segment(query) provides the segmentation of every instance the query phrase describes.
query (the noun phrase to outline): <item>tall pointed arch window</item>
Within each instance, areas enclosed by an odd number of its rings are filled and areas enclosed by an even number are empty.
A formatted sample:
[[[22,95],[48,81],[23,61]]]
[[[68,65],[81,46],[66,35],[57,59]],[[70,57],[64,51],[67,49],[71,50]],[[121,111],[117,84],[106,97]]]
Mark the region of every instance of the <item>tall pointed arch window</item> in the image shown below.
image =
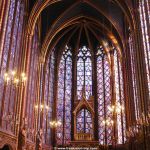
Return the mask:
[[[91,94],[92,96],[92,65],[91,56],[90,49],[85,46],[84,46],[80,48],[78,53],[77,60],[77,93],[78,99],[81,99],[82,94],[82,90],[84,87],[85,91],[85,95],[87,99],[88,99]]]
[[[92,114],[86,109],[82,109],[78,112],[77,117],[77,126],[76,124],[77,128],[77,133],[89,133],[93,134],[92,119]]]
[[[142,32],[143,45],[144,49],[145,61],[146,68],[147,78],[148,85],[149,95],[150,98],[150,32],[149,28],[150,24],[150,9],[149,0],[140,0],[139,3],[139,7],[140,17]]]
[[[6,25],[3,30],[2,38],[2,40],[0,44],[0,91],[0,126],[4,128],[9,131],[14,132],[15,123],[12,121],[12,123],[5,121],[5,118],[9,115],[11,115],[13,120],[14,120],[15,113],[16,99],[16,90],[14,90],[12,85],[6,87],[4,84],[3,76],[5,72],[18,69],[19,66],[21,61],[20,57],[22,53],[21,50],[21,42],[23,27],[24,7],[24,3],[20,0],[10,0],[8,12],[8,17],[6,21]]]
[[[99,136],[99,140],[100,144],[106,144],[111,145],[112,143],[112,135],[113,130],[112,125],[105,125],[103,124],[103,120],[107,120],[111,121],[113,119],[112,117],[112,113],[109,111],[108,106],[111,106],[111,95],[110,78],[110,67],[107,56],[102,46],[100,46],[99,48],[98,46],[97,57],[97,88],[98,106],[98,121],[99,129],[98,127]]]
[[[114,67],[115,81],[115,85],[114,83],[115,88],[116,100],[116,105],[120,105],[124,107],[125,107],[124,96],[123,78],[122,72],[122,68],[118,54],[116,49],[114,47]],[[121,112],[117,113],[116,127],[117,133],[117,143],[119,144],[123,144],[125,142],[126,138],[125,133],[126,127],[125,112],[121,110]]]
[[[65,50],[66,51],[64,51],[60,61],[59,67],[58,80],[58,92],[57,109],[57,120],[61,121],[62,125],[61,126],[57,128],[56,134],[57,138],[57,144],[60,145],[65,145],[69,144],[71,137],[71,98],[72,80],[72,55],[71,50],[67,45]]]
[[[46,109],[44,112],[44,119],[45,117],[43,125],[44,130],[43,133],[44,137],[43,135],[43,140],[45,143],[46,144],[51,144],[51,128],[49,128],[49,120],[52,120],[52,108],[54,96],[53,97],[54,89],[54,74],[55,58],[54,51],[51,51],[53,52],[49,55],[49,59],[47,61],[45,75],[45,84],[44,97],[45,105],[49,107],[48,112]]]
[[[117,141],[118,144],[123,144],[125,141],[125,123],[126,125],[125,117],[125,113],[122,111],[116,114],[117,117],[115,118],[112,112],[112,111],[108,108],[112,106],[113,96],[112,98],[111,88],[115,87],[116,106],[119,105],[124,106],[124,97],[123,82],[122,69],[119,57],[115,48],[113,48],[114,54],[113,59],[114,57],[114,75],[115,79],[114,84],[113,86],[111,80],[114,77],[111,77],[111,68],[108,59],[108,57],[102,46],[99,46],[97,52],[97,87],[98,107],[98,121],[99,129],[98,127],[99,135],[99,140],[100,144],[112,145],[113,144],[114,128],[117,135],[116,134],[115,137]],[[105,123],[102,122],[104,121],[109,122],[109,124]],[[111,123],[112,121],[114,122],[115,120],[115,124]]]
[[[138,94],[137,90],[138,92],[137,87],[136,73],[135,62],[135,58],[134,54],[135,56],[134,52],[133,37],[131,33],[129,36],[129,46],[130,50],[131,62],[130,60],[131,64],[132,77],[132,81],[133,91],[134,102],[135,116],[137,120],[139,116],[139,110],[140,106],[139,105]]]

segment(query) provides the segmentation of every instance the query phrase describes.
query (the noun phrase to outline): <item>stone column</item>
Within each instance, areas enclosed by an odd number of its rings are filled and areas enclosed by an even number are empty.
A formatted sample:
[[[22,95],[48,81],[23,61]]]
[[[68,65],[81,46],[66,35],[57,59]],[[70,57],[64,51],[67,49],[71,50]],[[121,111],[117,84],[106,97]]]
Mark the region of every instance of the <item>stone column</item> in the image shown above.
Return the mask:
[[[18,109],[17,114],[16,113],[18,120],[18,124],[16,130],[16,134],[18,137],[17,143],[17,147],[18,149],[16,150],[22,150],[26,143],[26,131],[27,133],[26,129],[25,108],[25,104],[27,92],[27,82],[26,84],[21,86],[20,89],[19,97],[18,102],[18,107],[17,105]],[[25,49],[23,51],[22,59],[23,59],[22,63],[22,67],[21,71],[26,73],[27,79],[29,76],[29,67],[30,61],[31,49],[32,39],[32,35],[26,34],[25,37],[25,39],[23,43],[23,47],[21,48]]]
[[[145,117],[148,113],[148,106],[149,98],[148,83],[147,79],[146,68],[144,56],[144,49],[142,35],[141,27],[140,16],[138,8],[139,8],[138,3],[139,2],[136,2],[134,7],[133,12],[135,20],[135,28],[133,32],[134,41],[135,57],[137,59],[135,59],[137,80],[138,92],[140,107],[140,114],[142,117],[142,113],[143,113]],[[143,125],[143,149],[147,150],[148,141],[147,140],[147,136],[148,132],[147,131],[147,127]]]
[[[3,0],[2,2],[1,0],[0,11],[0,34],[1,32],[0,37],[0,59],[1,61],[1,57],[4,43],[5,36],[6,32],[6,28],[8,19],[9,11],[10,4],[10,0]]]

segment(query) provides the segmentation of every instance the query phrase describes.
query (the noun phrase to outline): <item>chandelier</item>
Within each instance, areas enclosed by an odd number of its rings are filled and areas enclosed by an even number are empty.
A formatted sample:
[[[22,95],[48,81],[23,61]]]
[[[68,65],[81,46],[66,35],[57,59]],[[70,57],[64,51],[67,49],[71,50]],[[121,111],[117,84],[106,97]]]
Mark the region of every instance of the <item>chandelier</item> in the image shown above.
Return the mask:
[[[123,112],[121,111],[124,111],[124,106],[122,106],[122,105],[118,103],[119,104],[111,105],[113,106],[108,106],[108,110],[113,113],[117,113],[116,114]]]
[[[59,121],[54,120],[49,122],[50,124],[51,129],[52,128],[56,128],[60,126],[61,126],[61,122]]]
[[[25,73],[23,72],[19,74],[19,72],[18,74],[16,70],[11,70],[13,71],[6,72],[4,75],[4,83],[7,85],[11,85],[11,84],[15,86],[16,87],[23,85],[24,86],[26,82],[27,78]]]
[[[124,107],[123,106],[119,104],[114,104],[116,105],[108,106],[108,110],[111,112],[113,113],[111,114],[116,114],[114,115],[119,114],[124,111]],[[111,126],[114,125],[115,120],[113,118],[111,119],[106,119],[108,118],[105,119],[102,121],[103,125]]]
[[[34,106],[36,111],[40,110],[41,111],[46,110],[46,112],[48,112],[50,108],[48,105],[41,104],[37,104]]]

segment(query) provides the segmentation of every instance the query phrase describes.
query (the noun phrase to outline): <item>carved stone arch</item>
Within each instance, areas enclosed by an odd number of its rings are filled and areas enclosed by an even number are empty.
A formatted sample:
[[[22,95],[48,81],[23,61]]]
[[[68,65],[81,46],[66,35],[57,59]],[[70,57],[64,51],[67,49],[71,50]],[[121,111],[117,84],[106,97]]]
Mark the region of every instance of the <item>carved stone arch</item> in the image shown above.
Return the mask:
[[[49,36],[47,35],[51,32],[52,32],[53,27],[58,23],[61,18],[62,17],[69,11],[67,10],[71,10],[70,9],[75,7],[77,5],[81,3],[81,1],[76,1],[78,2],[73,3],[68,9],[64,11],[65,12],[61,14],[52,25],[49,30],[44,41],[41,51],[45,50],[44,54],[45,52],[45,58],[46,56],[47,51],[46,53],[46,47],[43,45],[47,45],[48,47],[48,43],[45,41],[47,41]],[[107,19],[112,25],[115,29],[119,35],[121,39],[121,41],[123,41],[123,39],[121,35],[122,35],[120,32],[118,26],[117,28],[117,24],[116,24],[112,21],[110,17],[101,10],[99,10],[101,9],[94,4],[96,3],[91,3],[90,1],[86,0],[83,2],[95,9],[100,13],[107,18]],[[122,42],[122,44],[124,47],[123,43],[125,42]],[[120,50],[121,52],[121,49]]]
[[[51,44],[51,42],[49,48],[49,49],[46,54],[45,57],[45,63],[47,61],[49,56],[51,52],[55,47],[59,41],[63,36],[67,35],[70,30],[72,30],[72,33],[66,38],[65,42],[62,43],[61,46],[58,47],[62,47],[62,49],[58,55],[57,56],[57,60],[58,66],[59,66],[61,58],[62,55],[64,50],[65,50],[65,47],[69,42],[72,37],[79,28],[78,22],[77,24],[73,25],[69,28],[68,28],[60,35],[59,36],[55,42]],[[43,55],[44,57],[44,54]]]
[[[135,20],[133,10],[132,11],[129,5],[128,7],[129,4],[127,3],[131,3],[131,2],[116,0],[113,1],[116,2],[123,12],[127,18],[127,20],[131,28],[131,29],[135,29]]]
[[[49,45],[49,49],[48,47],[49,50],[53,50],[61,38],[66,35],[69,31],[73,29],[73,33],[74,32],[77,30],[77,26],[74,25],[74,26],[67,29],[60,35],[59,35],[57,39],[55,39],[53,43]],[[46,65],[49,57],[50,53],[49,51],[48,51],[46,55],[45,62]],[[44,56],[44,53],[42,53],[42,56]],[[58,56],[59,58],[58,59],[60,60],[60,56]],[[68,37],[68,41],[69,39],[69,38],[72,36]],[[62,55],[62,51],[61,54],[59,55]],[[67,43],[66,41],[65,43]]]
[[[31,12],[31,16],[30,14],[27,26],[27,31],[26,33],[30,35],[33,35],[34,28],[37,20],[41,12],[48,6],[53,4],[57,2],[59,2],[62,0],[54,0],[50,1],[52,0],[48,0],[46,1],[42,1],[42,2],[40,1],[36,2]],[[101,11],[101,10],[97,8],[95,4],[90,2],[91,1],[85,0],[84,3],[86,3],[92,7],[96,9],[106,17],[113,25],[115,28],[115,26],[109,17],[110,16],[108,16]],[[82,1],[79,1],[73,4],[74,6],[81,2]],[[65,13],[67,11],[66,9]],[[120,4],[119,6],[121,7]],[[73,7],[72,5],[71,7]],[[57,20],[56,21],[57,23]]]
[[[80,101],[73,112],[73,114],[78,114],[78,113],[81,109],[85,108],[90,111],[93,116],[94,116],[95,112],[94,114],[94,110],[85,98],[84,96],[81,101],[80,99]]]
[[[72,25],[78,24],[79,23],[78,19],[83,17],[84,16],[79,16],[74,18],[73,18],[70,20],[69,20],[63,24],[64,25],[57,27],[59,28],[55,29],[57,30],[52,33],[51,34],[51,29],[49,30],[42,45],[41,52],[43,52],[45,58],[47,54],[47,52],[49,45],[55,36],[57,34],[63,29]]]
[[[46,0],[44,1],[37,1],[33,7],[33,8],[29,17],[28,23],[27,26],[27,34],[33,35],[34,30],[35,26],[36,23],[38,18],[41,13],[46,7],[55,3],[58,2],[63,1],[61,0]]]
[[[118,26],[117,27],[117,23],[115,23],[109,15],[104,13],[99,7],[98,9],[98,6],[94,3],[90,2],[92,1],[85,0],[86,3],[97,10],[97,11],[105,17],[107,17],[105,18],[109,21],[112,26],[112,28],[113,26],[119,35],[121,37],[122,37],[121,32]],[[121,39],[122,39],[123,38],[121,38]]]
[[[4,144],[1,148],[0,146],[0,150],[15,150],[15,147],[10,145],[11,144],[6,144],[8,143]]]
[[[78,19],[84,18],[95,22],[95,25],[96,23],[99,27],[101,26],[100,22],[99,22],[96,20],[95,19],[84,16],[78,16],[74,17],[69,20],[66,20],[68,21],[63,24],[64,25],[59,26],[55,32],[52,32],[51,27],[49,30],[46,36],[42,46],[41,51],[44,55],[45,58],[47,54],[47,52],[49,45],[55,36],[57,34],[63,29],[67,27],[76,23],[79,23]],[[105,28],[108,32],[109,34],[109,28],[108,30],[105,26]]]
[[[118,40],[116,44],[113,40],[113,37],[109,36],[106,36],[112,43],[115,47],[118,53],[120,58],[122,59],[122,50],[120,49],[125,49],[125,47],[124,46],[126,45],[123,45],[121,46],[119,42],[118,44]],[[106,46],[104,44],[104,40],[99,37],[92,29],[93,28],[91,28],[88,26],[86,27],[90,29],[88,30],[91,30],[91,31],[95,36],[97,39],[97,40],[101,41],[102,46],[103,46],[105,51],[108,52],[106,50]],[[100,24],[96,24],[94,23],[90,25],[93,25],[91,26],[95,25],[95,29],[96,28],[100,27],[99,28],[101,27]],[[121,42],[121,44],[123,44],[123,39],[120,38]],[[107,33],[110,34],[110,32]],[[110,60],[109,63],[111,63]]]
[[[111,65],[111,60],[108,56],[109,51],[107,51],[107,49],[104,43],[102,38],[97,35],[88,25],[87,27],[89,30],[90,31],[93,33],[94,36],[95,34],[95,38],[98,40],[100,45],[102,45],[103,48],[106,53],[108,62],[109,62],[109,65]]]
[[[10,135],[7,133],[1,132],[0,139],[0,148],[1,150],[4,146],[8,146],[10,150],[16,150],[16,145],[17,141],[15,136]]]
[[[82,111],[82,109],[88,110],[91,115],[92,123],[92,128],[94,133],[94,120],[95,116],[94,107],[93,102],[94,104],[94,100],[92,96],[87,100],[86,101],[84,90],[82,96],[81,100],[76,100],[76,104],[75,108],[73,112],[74,122],[75,125],[74,130],[74,137],[75,141],[80,141],[81,139],[81,141],[85,140],[90,141],[94,140],[94,138],[93,134],[89,133],[77,133],[77,128],[76,126],[77,122],[76,118],[77,120],[77,116],[80,111]]]
[[[24,54],[28,57],[25,57],[23,69],[26,72],[28,72],[28,68],[27,67],[29,63],[29,59],[28,55],[30,54],[28,54],[31,48],[30,48],[32,40],[33,35],[34,33],[35,25],[42,11],[48,6],[53,4],[57,2],[59,2],[62,0],[47,0],[43,1],[37,1],[34,5],[28,20],[25,32],[25,36],[23,44],[24,50],[26,54]]]
[[[98,7],[97,6],[96,4],[91,2],[92,1],[86,0],[82,1],[82,2],[88,5],[92,8],[96,10],[107,19],[110,23],[116,30],[120,35],[121,37],[121,34],[117,25],[117,23],[114,23],[112,19],[109,15],[104,12]],[[57,23],[64,15],[68,13],[69,10],[75,8],[79,3],[80,5],[81,1],[78,1],[76,2],[72,5],[65,11],[64,12],[64,13],[59,16],[57,20],[56,18],[56,20],[53,24],[52,26],[54,27]]]

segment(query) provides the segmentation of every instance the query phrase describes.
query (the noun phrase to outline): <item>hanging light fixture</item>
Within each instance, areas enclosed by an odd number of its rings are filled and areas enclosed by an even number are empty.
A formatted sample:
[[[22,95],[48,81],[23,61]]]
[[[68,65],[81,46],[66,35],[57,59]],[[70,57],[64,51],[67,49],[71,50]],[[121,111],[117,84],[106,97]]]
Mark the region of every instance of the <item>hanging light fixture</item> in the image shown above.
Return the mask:
[[[7,85],[13,85],[17,87],[18,86],[24,85],[22,86],[24,86],[26,82],[27,78],[25,73],[23,71],[21,74],[17,74],[17,71],[15,70],[11,70],[13,71],[6,72],[4,75],[4,83]]]
[[[124,106],[123,106],[120,104],[114,104],[116,105],[108,106],[108,110],[113,113],[114,112],[118,114],[119,113],[123,111],[124,111]]]
[[[110,126],[112,126],[114,123],[114,121],[109,119],[104,120],[102,121],[103,125]]]
[[[50,124],[51,129],[52,128],[56,128],[60,126],[61,126],[61,122],[59,121],[54,120],[49,122]]]

